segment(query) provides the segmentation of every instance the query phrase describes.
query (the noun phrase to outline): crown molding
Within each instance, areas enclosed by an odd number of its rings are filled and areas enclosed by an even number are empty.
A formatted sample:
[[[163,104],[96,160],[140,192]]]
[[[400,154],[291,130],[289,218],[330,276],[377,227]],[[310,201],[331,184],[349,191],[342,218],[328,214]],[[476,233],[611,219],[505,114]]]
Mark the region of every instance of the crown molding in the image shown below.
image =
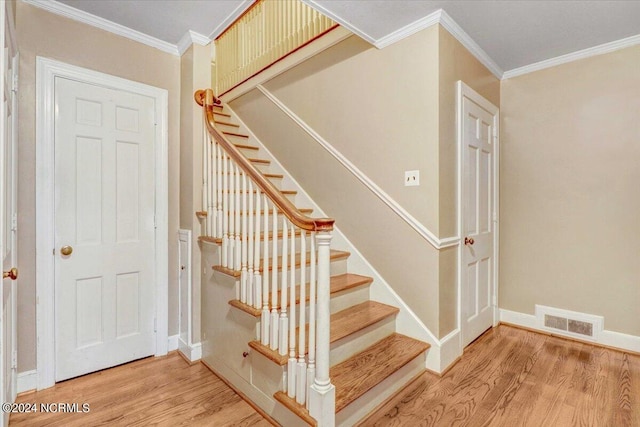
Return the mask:
[[[469,51],[475,57],[500,80],[503,78],[504,72],[486,52],[474,41],[472,37],[467,34],[444,10],[441,10],[441,14],[439,23]]]
[[[503,79],[507,79],[548,68],[578,60],[612,52],[640,44],[640,34],[637,35],[606,43],[596,46],[584,49],[567,54],[534,63],[507,71],[503,74]]]
[[[52,13],[92,26],[155,48],[173,55],[178,55],[178,48],[174,45],[143,33],[94,15],[74,8],[62,3],[52,0],[22,0],[28,4],[40,8]]]
[[[301,1],[314,9],[319,12],[328,17],[342,26],[371,44],[375,45],[378,40],[356,27],[351,24],[350,22],[343,19],[314,0],[301,0]]]
[[[417,32],[432,26],[441,22],[441,18],[444,11],[439,9],[426,16],[411,23],[383,37],[378,39],[373,43],[377,48],[381,49],[416,33]]]
[[[503,71],[487,53],[442,9],[439,9],[426,16],[411,23],[389,34],[377,39],[362,31],[316,2],[315,0],[301,0],[305,3],[322,13],[360,37],[372,44],[377,48],[381,49],[399,41],[417,32],[436,24],[440,24],[486,67],[499,79],[502,79]]]
[[[191,30],[188,30],[180,40],[177,45],[178,55],[182,56],[187,49],[193,44],[197,44],[203,46],[205,46],[211,43],[211,39],[206,36]]]
[[[247,10],[254,4],[254,0],[243,0],[243,2],[241,3],[209,34],[208,38],[211,40],[215,40],[219,36],[236,20]]]

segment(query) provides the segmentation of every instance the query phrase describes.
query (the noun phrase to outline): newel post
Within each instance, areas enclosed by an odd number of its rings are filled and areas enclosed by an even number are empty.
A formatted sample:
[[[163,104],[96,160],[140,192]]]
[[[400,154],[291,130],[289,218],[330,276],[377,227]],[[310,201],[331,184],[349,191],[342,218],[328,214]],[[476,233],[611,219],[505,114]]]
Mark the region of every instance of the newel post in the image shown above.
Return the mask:
[[[335,386],[331,384],[329,374],[330,326],[330,245],[332,237],[331,232],[324,231],[316,233],[316,240],[318,261],[317,280],[317,320],[316,343],[316,365],[315,378],[309,393],[309,413],[318,423],[322,427],[333,427],[335,423]]]

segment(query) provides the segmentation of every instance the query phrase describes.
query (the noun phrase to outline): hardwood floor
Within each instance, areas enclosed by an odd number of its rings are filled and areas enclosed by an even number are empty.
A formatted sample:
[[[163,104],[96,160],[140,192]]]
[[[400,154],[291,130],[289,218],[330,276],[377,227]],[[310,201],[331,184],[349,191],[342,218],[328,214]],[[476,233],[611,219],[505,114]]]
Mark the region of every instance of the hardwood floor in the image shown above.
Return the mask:
[[[597,347],[502,325],[487,332],[467,348],[461,360],[441,378],[427,372],[415,380],[401,395],[390,401],[361,424],[361,426],[603,426],[611,427],[640,426],[640,356]]]
[[[604,426],[611,427],[640,426],[640,356],[597,347],[502,325],[487,332],[468,347],[460,361],[442,377],[426,373],[416,379],[401,395],[390,401],[359,425],[366,426],[537,426],[553,427],[576,426]],[[33,413],[11,414],[10,426],[148,426],[270,426],[268,422],[202,364],[189,365],[175,352],[164,358],[149,358],[60,383],[51,389],[19,396],[18,403],[89,403],[89,413]]]
[[[82,403],[88,403],[90,411],[86,413],[33,413],[11,414],[10,426],[98,426],[102,425],[117,426],[181,426],[268,426],[272,425],[200,362],[190,366],[176,351],[162,358],[148,358],[60,383],[51,389],[22,395],[16,401],[23,403],[79,403],[78,410],[82,412]]]

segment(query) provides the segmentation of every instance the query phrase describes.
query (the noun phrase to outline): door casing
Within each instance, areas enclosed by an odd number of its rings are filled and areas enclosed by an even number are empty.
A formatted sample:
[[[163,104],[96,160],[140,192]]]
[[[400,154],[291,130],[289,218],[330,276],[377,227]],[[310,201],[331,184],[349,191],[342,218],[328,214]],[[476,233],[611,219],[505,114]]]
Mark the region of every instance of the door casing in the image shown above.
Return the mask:
[[[500,148],[499,141],[499,109],[462,81],[457,81],[456,86],[457,113],[456,117],[457,137],[457,201],[458,233],[459,239],[457,256],[458,260],[457,273],[457,298],[459,341],[459,354],[463,353],[463,330],[462,283],[464,238],[463,234],[464,208],[463,190],[464,170],[463,151],[464,147],[463,134],[463,99],[468,98],[488,111],[493,113],[495,134],[494,139],[494,157],[492,175],[494,190],[493,207],[492,205],[494,230],[493,239],[493,266],[494,270],[492,292],[493,326],[496,326],[499,320],[499,311],[497,305],[498,298],[499,246],[499,155]]]
[[[37,359],[37,390],[55,385],[55,336],[54,311],[55,303],[54,280],[55,276],[53,251],[55,247],[54,232],[54,173],[55,109],[54,98],[55,78],[61,77],[81,82],[134,93],[154,98],[156,122],[155,133],[155,255],[156,329],[156,356],[166,355],[168,347],[168,137],[168,90],[151,86],[41,57],[36,57],[36,248],[36,297],[38,302],[36,307]]]

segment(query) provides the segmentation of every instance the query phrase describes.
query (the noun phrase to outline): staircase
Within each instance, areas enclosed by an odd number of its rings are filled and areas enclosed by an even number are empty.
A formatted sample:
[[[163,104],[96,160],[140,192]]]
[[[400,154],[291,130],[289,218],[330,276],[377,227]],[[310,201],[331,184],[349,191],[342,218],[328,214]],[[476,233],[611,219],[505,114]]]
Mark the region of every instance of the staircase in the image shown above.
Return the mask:
[[[245,181],[250,174],[232,163],[206,133],[203,168],[207,170],[202,197],[208,200],[197,214],[203,225],[203,234],[199,237],[206,260],[212,263],[202,308],[203,316],[212,320],[203,322],[203,331],[211,343],[203,348],[203,359],[214,371],[218,372],[247,396],[259,407],[283,425],[354,425],[423,372],[428,344],[396,332],[395,321],[399,308],[369,299],[369,289],[373,278],[349,272],[349,252],[332,247],[323,258],[318,232],[301,229],[290,225],[286,212],[275,204],[271,205],[259,183],[252,186]],[[303,199],[296,190],[283,188],[284,176],[236,121],[229,109],[211,102],[209,121],[285,199],[293,204]],[[329,417],[325,408],[317,410],[313,418],[314,383],[329,390],[322,377],[323,364],[327,363],[332,387],[325,403],[335,407]],[[322,264],[324,258],[331,266],[327,269],[328,319],[323,319]],[[225,350],[246,338],[246,347],[228,353],[242,351],[244,359],[238,362],[227,361]],[[313,210],[295,207],[298,213],[308,217]],[[219,201],[230,205],[220,218]],[[226,312],[219,297],[228,297]],[[208,359],[206,348],[211,348],[212,357]],[[329,218],[315,223],[328,224]],[[322,359],[328,353],[328,361]]]

